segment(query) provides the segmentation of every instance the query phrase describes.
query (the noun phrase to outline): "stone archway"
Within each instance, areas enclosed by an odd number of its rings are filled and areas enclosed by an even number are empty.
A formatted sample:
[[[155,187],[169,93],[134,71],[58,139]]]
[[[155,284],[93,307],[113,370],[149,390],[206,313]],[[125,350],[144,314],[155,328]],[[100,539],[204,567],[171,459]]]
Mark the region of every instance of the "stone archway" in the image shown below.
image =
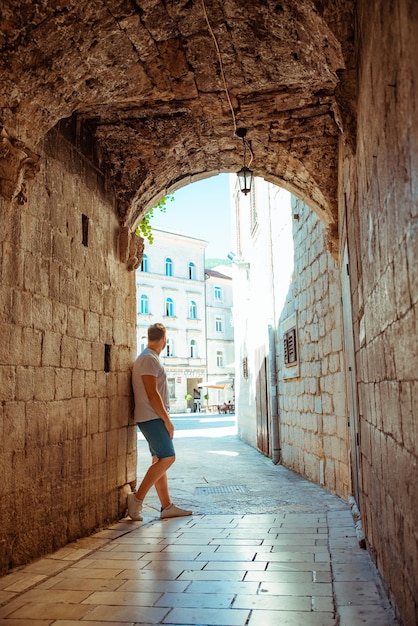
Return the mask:
[[[192,2],[106,2],[79,2],[70,7],[32,3],[22,11],[20,3],[8,1],[3,24],[2,76],[3,122],[8,132],[34,149],[44,134],[57,124],[72,134],[75,144],[105,172],[108,186],[114,190],[121,222],[130,228],[152,205],[155,198],[198,176],[213,171],[235,171],[242,166],[242,146],[234,131],[245,126],[253,155],[252,165],[255,174],[291,190],[306,199],[332,229],[335,241],[337,220],[336,187],[337,140],[342,131],[351,143],[354,135],[352,103],[355,99],[351,83],[350,98],[344,97],[352,72],[352,2],[337,2],[330,10],[325,3],[293,1],[252,3],[244,8],[240,2],[199,0]]]

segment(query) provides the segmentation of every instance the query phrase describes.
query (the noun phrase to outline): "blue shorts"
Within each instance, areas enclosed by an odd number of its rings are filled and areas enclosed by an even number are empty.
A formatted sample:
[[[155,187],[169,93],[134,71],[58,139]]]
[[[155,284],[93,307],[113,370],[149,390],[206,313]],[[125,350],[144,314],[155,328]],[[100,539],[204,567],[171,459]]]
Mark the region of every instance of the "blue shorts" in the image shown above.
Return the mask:
[[[150,451],[152,456],[155,456],[159,459],[171,457],[175,456],[175,452],[173,443],[162,419],[158,417],[157,419],[143,422],[137,422],[137,425],[148,443]]]

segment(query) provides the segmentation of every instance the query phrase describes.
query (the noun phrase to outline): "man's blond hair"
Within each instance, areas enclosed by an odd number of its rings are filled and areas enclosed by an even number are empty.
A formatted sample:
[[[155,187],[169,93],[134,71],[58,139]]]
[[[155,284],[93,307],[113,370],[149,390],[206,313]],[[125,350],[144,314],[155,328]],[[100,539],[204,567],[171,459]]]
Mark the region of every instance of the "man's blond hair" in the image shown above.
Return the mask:
[[[164,325],[160,323],[155,323],[148,328],[148,341],[153,342],[155,342],[161,340],[166,334],[166,329]]]

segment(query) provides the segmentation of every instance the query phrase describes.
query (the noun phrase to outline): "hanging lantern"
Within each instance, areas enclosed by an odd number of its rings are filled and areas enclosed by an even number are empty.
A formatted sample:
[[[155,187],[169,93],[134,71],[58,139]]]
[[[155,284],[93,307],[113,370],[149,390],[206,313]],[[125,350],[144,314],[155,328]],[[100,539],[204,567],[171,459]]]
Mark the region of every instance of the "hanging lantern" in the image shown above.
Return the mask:
[[[238,179],[239,181],[240,191],[246,195],[251,191],[251,187],[253,178],[253,171],[246,166],[246,142],[245,138],[248,131],[244,128],[238,128],[236,131],[236,135],[241,138],[243,142],[244,152],[244,162],[243,166],[237,173]]]
[[[246,195],[251,191],[251,188],[253,176],[253,171],[244,165],[237,173],[238,179],[239,181],[240,191]]]

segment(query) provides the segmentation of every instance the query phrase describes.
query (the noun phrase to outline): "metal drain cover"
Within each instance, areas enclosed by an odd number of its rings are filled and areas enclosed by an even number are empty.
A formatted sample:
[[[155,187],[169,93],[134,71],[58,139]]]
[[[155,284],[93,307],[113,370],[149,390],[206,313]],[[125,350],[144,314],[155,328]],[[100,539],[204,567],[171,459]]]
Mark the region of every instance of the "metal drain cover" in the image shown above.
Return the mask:
[[[217,494],[240,493],[245,493],[245,487],[238,485],[229,485],[225,486],[203,486],[195,488],[195,493],[204,495]]]

